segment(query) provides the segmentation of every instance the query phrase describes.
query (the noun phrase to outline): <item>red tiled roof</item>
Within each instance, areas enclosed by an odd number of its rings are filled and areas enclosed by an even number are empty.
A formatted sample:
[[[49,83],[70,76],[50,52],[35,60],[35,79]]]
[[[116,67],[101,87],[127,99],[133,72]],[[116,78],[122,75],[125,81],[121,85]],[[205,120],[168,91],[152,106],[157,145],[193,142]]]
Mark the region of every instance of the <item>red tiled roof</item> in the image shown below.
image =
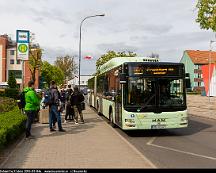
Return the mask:
[[[216,53],[215,51],[211,51],[211,54],[210,51],[206,51],[192,50],[186,50],[186,52],[191,59],[194,64],[208,64],[209,62],[209,56],[210,58],[211,63],[216,63]]]

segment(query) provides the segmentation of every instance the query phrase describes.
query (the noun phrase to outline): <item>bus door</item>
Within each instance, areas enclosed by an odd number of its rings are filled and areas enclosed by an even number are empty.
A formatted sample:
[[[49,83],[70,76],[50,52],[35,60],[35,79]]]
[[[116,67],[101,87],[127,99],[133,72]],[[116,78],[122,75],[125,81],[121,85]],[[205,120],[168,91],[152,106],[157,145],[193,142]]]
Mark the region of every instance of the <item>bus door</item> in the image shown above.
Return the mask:
[[[116,81],[116,85],[118,85],[114,88],[116,88],[115,105],[115,120],[116,124],[118,124],[121,128],[122,120],[122,91],[121,87],[122,87],[119,83],[118,78]]]

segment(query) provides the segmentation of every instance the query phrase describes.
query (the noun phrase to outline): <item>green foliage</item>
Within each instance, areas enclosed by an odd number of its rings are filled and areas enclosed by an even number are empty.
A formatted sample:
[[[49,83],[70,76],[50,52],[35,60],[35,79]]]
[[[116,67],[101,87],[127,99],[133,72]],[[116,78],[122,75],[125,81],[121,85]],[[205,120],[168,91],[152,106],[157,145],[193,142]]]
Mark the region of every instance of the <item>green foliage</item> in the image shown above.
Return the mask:
[[[115,57],[133,57],[137,56],[137,54],[129,51],[128,53],[123,52],[125,51],[121,52],[109,51],[107,53],[103,55],[96,61],[96,65],[97,69],[102,65],[108,61]]]
[[[62,84],[64,80],[64,74],[61,69],[48,63],[47,61],[44,61],[42,65],[41,74],[43,76],[44,80],[47,84],[49,87],[50,82],[53,80],[58,84]]]
[[[90,78],[88,81],[88,88],[90,89],[94,89],[94,82],[95,78],[93,77],[94,78]]]
[[[199,0],[196,6],[198,9],[198,16],[196,20],[200,25],[201,28],[204,29],[212,29],[215,33],[216,29],[216,0]]]
[[[10,98],[17,99],[17,98],[19,94],[19,90],[16,88],[8,88],[6,89],[5,90],[5,96]]]
[[[17,104],[15,100],[11,98],[1,97],[0,98],[0,113],[11,111]]]
[[[35,40],[35,34],[33,33],[31,33],[30,36],[29,53],[29,62],[28,60],[29,65],[29,69],[31,73],[31,80],[35,81],[36,77],[35,76],[37,69],[38,71],[42,64],[42,49],[41,49],[39,44],[37,43],[36,45]]]
[[[53,79],[57,84],[58,85],[62,84],[64,81],[64,75],[63,71],[59,68],[55,66],[54,65],[52,70],[53,72]]]
[[[9,77],[8,82],[9,88],[17,88],[17,85],[14,73],[9,73]]]
[[[72,78],[73,80],[74,75],[77,71],[77,65],[75,64],[74,57],[72,57],[68,55],[67,55],[63,57],[57,57],[56,62],[55,60],[55,65],[61,69],[63,71],[65,79],[71,80]]]
[[[26,120],[26,116],[20,113],[19,109],[17,108],[16,108],[9,112],[3,113],[0,114],[0,148],[2,148],[6,146],[6,144],[7,144],[15,139],[23,132],[25,128],[24,123]]]

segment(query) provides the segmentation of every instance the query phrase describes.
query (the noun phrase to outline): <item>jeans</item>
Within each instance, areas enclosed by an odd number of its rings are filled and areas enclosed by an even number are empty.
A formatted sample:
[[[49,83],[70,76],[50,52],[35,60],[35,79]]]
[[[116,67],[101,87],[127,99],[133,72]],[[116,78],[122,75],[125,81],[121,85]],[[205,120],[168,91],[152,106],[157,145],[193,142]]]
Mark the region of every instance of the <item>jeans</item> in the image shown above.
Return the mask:
[[[31,134],[31,127],[35,117],[36,113],[36,111],[25,111],[27,116],[26,127],[26,137],[29,137]]]
[[[55,119],[56,118],[58,123],[58,127],[60,131],[62,128],[61,119],[61,115],[59,111],[58,110],[58,106],[56,105],[52,105],[50,106],[49,117],[49,125],[50,129],[54,128],[52,126]]]
[[[73,105],[73,107],[75,115],[75,122],[79,123],[78,122],[78,113],[80,116],[80,121],[83,122],[84,122],[82,111],[80,105]]]

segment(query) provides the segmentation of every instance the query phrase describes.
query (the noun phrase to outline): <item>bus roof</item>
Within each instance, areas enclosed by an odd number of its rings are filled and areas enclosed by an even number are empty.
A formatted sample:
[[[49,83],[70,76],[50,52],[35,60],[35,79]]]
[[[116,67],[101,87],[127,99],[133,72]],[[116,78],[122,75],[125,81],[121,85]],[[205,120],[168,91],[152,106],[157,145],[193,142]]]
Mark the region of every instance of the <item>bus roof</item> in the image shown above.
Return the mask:
[[[122,64],[128,62],[158,62],[159,60],[158,58],[142,57],[116,57],[114,58],[113,58],[101,66],[98,71],[99,73],[103,73],[108,71],[116,67],[117,67]]]

